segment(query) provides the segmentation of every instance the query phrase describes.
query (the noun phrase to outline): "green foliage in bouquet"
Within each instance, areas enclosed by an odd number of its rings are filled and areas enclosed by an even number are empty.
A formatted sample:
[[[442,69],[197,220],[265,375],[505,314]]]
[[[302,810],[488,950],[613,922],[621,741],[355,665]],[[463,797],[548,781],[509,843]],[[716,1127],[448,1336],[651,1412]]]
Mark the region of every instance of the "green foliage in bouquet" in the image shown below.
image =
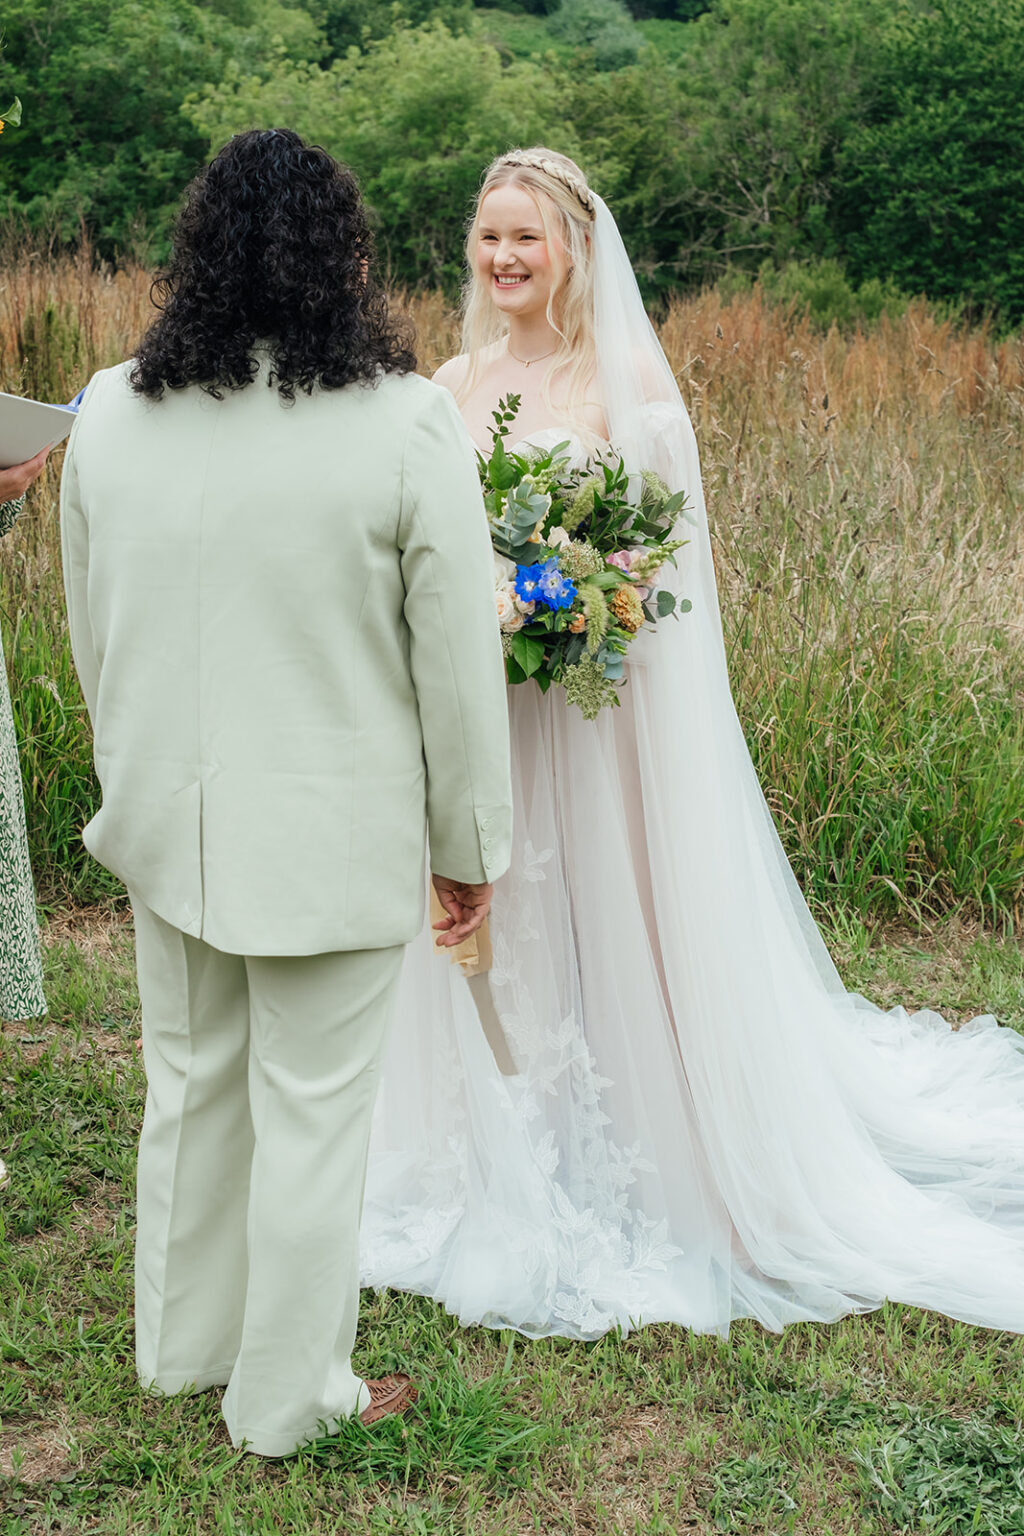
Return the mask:
[[[22,107],[20,99],[16,97],[11,106],[4,112],[0,113],[0,133],[2,133],[6,124],[15,127],[20,125],[22,118]]]
[[[653,584],[662,568],[687,541],[671,537],[679,518],[685,515],[685,493],[672,493],[652,471],[641,472],[639,498],[622,460],[595,459],[574,469],[564,441],[545,451],[510,452],[505,442],[520,405],[519,395],[508,395],[495,409],[491,454],[477,456],[495,556],[496,602],[509,683],[534,681],[545,691],[556,682],[589,720],[604,707],[618,705],[625,659],[638,632],[662,619],[689,611],[691,602]]]

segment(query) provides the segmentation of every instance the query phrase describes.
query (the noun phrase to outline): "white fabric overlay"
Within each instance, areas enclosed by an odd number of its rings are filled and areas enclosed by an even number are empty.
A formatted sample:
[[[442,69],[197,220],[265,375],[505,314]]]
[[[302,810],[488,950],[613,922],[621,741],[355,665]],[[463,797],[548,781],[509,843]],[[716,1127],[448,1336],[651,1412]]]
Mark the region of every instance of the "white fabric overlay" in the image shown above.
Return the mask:
[[[895,1298],[976,1323],[1024,1331],[1024,1040],[986,1015],[955,1033],[934,1013],[884,1013],[844,990],[791,873],[755,775],[731,699],[695,440],[677,386],[648,321],[614,220],[598,198],[596,328],[611,441],[633,469],[651,467],[691,499],[674,583],[695,608],[634,643],[621,707],[587,723],[556,688],[544,697],[530,684],[510,689],[516,827],[512,869],[495,890],[491,991],[518,1073],[501,1075],[462,974],[434,955],[429,932],[409,947],[377,1110],[363,1223],[363,1282],[432,1295],[465,1322],[585,1338],[658,1320],[724,1333],[733,1317],[752,1316],[774,1330],[795,1319],[830,1320]]]

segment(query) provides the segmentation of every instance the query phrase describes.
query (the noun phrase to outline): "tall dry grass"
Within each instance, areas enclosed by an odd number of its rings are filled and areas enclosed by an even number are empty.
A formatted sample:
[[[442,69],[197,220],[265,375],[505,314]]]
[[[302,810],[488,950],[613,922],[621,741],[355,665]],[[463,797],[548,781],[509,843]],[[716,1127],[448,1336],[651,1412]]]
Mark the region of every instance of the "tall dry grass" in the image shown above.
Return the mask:
[[[673,303],[660,330],[693,415],[701,447],[734,688],[753,754],[796,871],[815,906],[846,905],[867,916],[910,911],[922,918],[958,907],[1003,926],[1024,919],[1024,347],[939,322],[923,304],[863,335],[818,334],[805,319],[767,306],[758,293],[726,304],[715,291]],[[37,873],[49,893],[91,895],[102,881],[79,850],[76,833],[92,799],[87,728],[69,660],[60,602],[56,464],[33,494],[31,511],[0,552],[0,581],[12,691],[23,741],[28,809]],[[148,316],[148,276],[139,270],[100,274],[82,259],[10,262],[0,285],[0,388],[68,399],[94,369],[128,355]],[[453,351],[457,328],[439,296],[409,299],[425,372]]]
[[[734,685],[759,771],[803,885],[814,901],[829,904],[839,894],[863,911],[896,908],[927,914],[965,903],[993,921],[1020,920],[1024,856],[1024,348],[1019,341],[994,344],[984,332],[959,333],[917,304],[897,323],[882,322],[868,335],[815,334],[806,322],[766,309],[756,297],[725,308],[714,293],[675,307],[662,329],[700,438]]]

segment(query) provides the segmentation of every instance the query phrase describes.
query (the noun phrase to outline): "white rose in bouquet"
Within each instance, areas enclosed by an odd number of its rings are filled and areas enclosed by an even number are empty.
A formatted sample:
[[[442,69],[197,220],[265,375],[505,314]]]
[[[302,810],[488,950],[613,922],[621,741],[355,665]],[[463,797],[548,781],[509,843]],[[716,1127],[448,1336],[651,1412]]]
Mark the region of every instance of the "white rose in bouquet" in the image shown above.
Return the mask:
[[[494,561],[494,569],[495,586],[498,591],[511,586],[514,581],[517,568],[515,562],[496,552],[493,557]]]
[[[517,605],[514,592],[511,587],[506,586],[497,589],[496,598],[499,626],[504,633],[514,633],[521,629],[524,623],[524,617]]]

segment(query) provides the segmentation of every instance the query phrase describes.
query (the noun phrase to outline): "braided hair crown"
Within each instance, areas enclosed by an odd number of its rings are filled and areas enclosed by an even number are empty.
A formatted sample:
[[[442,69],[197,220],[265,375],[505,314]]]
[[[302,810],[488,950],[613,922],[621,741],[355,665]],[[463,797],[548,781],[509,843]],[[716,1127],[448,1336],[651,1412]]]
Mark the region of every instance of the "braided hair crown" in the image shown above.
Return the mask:
[[[566,157],[552,158],[544,151],[513,149],[496,160],[490,168],[488,175],[504,167],[521,167],[539,171],[561,183],[578,202],[591,221],[596,214],[594,195],[578,167]]]

